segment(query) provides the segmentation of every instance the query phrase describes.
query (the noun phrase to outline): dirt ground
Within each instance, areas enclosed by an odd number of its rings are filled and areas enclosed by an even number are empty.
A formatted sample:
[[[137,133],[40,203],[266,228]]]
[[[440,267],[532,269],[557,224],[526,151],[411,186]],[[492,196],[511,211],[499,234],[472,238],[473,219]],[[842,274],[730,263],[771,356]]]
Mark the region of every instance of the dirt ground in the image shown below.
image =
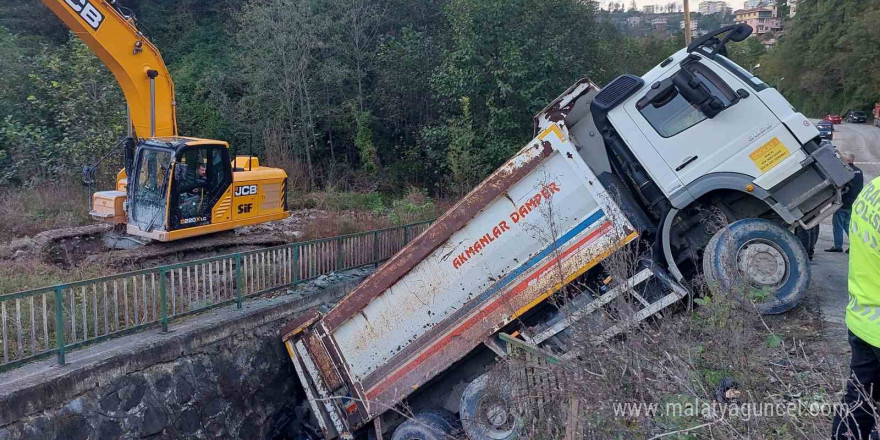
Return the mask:
[[[0,244],[0,279],[0,293],[6,293],[65,282],[186,261],[341,234],[357,232],[364,228],[373,229],[386,224],[369,213],[351,212],[332,212],[316,209],[293,210],[287,219],[175,242],[154,242],[128,249],[110,249],[105,244],[105,235],[114,233],[109,225],[97,224],[68,228],[53,229]]]

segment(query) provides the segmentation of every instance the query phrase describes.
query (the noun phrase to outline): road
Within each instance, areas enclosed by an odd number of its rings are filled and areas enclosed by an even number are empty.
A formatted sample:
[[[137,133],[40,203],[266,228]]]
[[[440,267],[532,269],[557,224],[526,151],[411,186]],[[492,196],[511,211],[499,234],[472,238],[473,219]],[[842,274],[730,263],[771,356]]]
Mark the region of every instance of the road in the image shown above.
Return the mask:
[[[847,289],[848,254],[823,252],[833,246],[831,219],[827,219],[820,228],[820,235],[812,265],[812,279],[807,301],[819,306],[825,320],[834,323],[842,324],[845,316],[845,308],[848,302]],[[842,124],[836,126],[833,143],[841,152],[850,151],[856,155],[855,164],[863,170],[866,183],[880,174],[880,129],[868,124]]]

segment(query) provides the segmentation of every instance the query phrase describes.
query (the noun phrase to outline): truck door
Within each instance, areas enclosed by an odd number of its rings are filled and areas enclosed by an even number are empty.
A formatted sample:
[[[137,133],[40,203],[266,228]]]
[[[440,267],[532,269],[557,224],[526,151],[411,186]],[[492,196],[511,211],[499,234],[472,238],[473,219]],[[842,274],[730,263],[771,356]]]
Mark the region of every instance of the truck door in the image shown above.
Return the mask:
[[[694,56],[685,61],[681,69],[673,69],[657,82],[670,78],[682,69],[686,69],[705,84],[725,108],[712,119],[674,90],[663,102],[646,103],[649,92],[635,95],[626,105],[626,113],[633,119],[652,146],[685,186],[707,174],[723,172],[744,174],[755,179],[800,148],[800,144],[762,101],[757,97],[754,89],[714,62]]]

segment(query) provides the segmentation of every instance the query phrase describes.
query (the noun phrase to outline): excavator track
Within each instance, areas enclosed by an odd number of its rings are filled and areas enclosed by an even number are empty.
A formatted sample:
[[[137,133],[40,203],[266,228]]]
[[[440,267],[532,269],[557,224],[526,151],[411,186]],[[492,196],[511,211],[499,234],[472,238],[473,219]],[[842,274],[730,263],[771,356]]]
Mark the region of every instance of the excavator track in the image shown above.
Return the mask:
[[[174,242],[152,242],[136,248],[120,250],[108,248],[105,243],[105,235],[113,232],[113,226],[104,224],[58,229],[43,232],[31,238],[22,239],[6,244],[0,244],[0,259],[38,259],[43,262],[67,269],[96,264],[123,269],[132,269],[207,257],[231,252],[248,250],[283,244],[291,241],[290,237],[279,234],[266,233],[240,234],[230,231]]]

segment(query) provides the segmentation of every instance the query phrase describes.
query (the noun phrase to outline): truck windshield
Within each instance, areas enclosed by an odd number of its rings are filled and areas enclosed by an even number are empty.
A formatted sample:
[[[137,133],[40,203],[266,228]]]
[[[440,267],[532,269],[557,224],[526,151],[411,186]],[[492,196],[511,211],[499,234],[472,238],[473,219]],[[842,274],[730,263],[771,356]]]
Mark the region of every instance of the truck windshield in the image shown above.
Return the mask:
[[[141,151],[135,169],[135,178],[132,204],[132,221],[143,229],[149,230],[158,225],[164,225],[169,168],[172,158],[172,152],[168,150],[152,149],[148,148]]]
[[[639,109],[642,114],[661,136],[665,138],[674,136],[707,119],[706,115],[696,107],[690,103],[676,91],[674,97],[661,105],[651,104]],[[705,66],[700,63],[690,63],[685,68],[689,70],[711,91],[712,95],[720,100],[725,108],[733,102],[734,96],[732,91],[719,85],[723,82]]]

